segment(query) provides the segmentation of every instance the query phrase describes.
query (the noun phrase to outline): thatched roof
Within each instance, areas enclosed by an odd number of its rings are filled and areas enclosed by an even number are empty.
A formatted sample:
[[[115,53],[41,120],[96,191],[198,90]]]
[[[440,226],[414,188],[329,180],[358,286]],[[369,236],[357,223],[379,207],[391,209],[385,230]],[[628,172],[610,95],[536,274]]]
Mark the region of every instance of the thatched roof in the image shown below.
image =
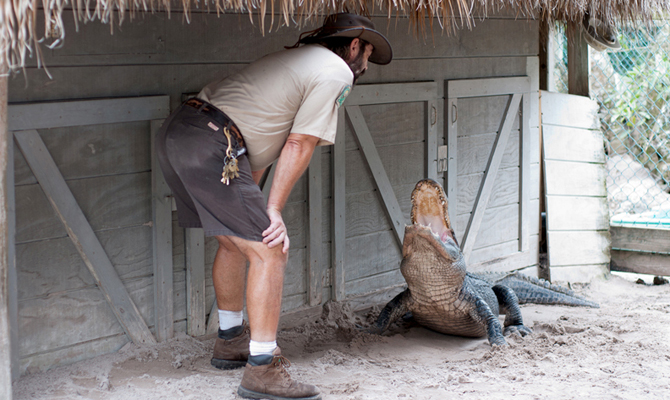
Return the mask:
[[[606,22],[649,20],[660,13],[670,11],[670,1],[666,0],[0,0],[0,69],[3,64],[11,70],[21,69],[25,64],[26,57],[35,57],[40,60],[38,43],[44,39],[51,40],[53,45],[57,45],[64,37],[62,15],[64,7],[73,8],[76,23],[97,19],[112,26],[140,12],[149,12],[179,8],[188,16],[191,10],[205,10],[218,13],[228,12],[249,13],[252,18],[257,18],[263,30],[267,28],[262,17],[268,14],[272,16],[269,24],[299,24],[310,19],[345,10],[369,15],[373,10],[381,10],[390,17],[401,15],[408,17],[419,25],[423,25],[426,17],[435,17],[446,32],[456,29],[471,27],[472,15],[486,15],[503,7],[514,9],[521,18],[539,18],[550,21],[559,20],[581,21],[585,13],[589,12]],[[37,27],[37,13],[44,13],[44,26]],[[282,17],[275,20],[277,14]]]

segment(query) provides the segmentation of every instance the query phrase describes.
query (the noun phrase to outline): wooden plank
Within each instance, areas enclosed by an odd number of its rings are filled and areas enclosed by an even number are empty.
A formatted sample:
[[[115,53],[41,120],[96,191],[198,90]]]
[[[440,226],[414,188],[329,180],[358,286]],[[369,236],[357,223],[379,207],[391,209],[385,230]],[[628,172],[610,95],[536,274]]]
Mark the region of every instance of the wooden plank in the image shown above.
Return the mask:
[[[483,262],[467,266],[469,272],[505,272],[514,271],[538,264],[538,252],[526,251],[524,252],[516,252],[500,257],[492,257]],[[529,250],[538,250],[538,246],[533,243],[533,245],[529,245]],[[527,239],[538,239],[537,235]],[[518,249],[518,244],[515,245]]]
[[[155,149],[155,136],[162,124],[162,120],[151,120],[151,163],[152,167],[151,182],[152,193],[153,249],[154,283],[154,311],[156,339],[161,342],[173,337],[173,290],[172,239],[172,207],[171,192],[160,169]]]
[[[202,228],[185,228],[186,281],[187,332],[191,336],[203,336],[206,332],[206,315],[205,292],[205,236]]]
[[[73,180],[67,182],[69,188],[79,203],[81,208],[89,223],[96,232],[103,230],[115,229],[140,225],[152,221],[151,206],[151,171],[142,173],[117,175]],[[16,186],[16,212],[17,218],[16,239],[17,243],[62,237],[67,237],[67,233],[58,217],[53,211],[48,199],[38,184]]]
[[[418,142],[386,147],[377,147],[377,151],[382,164],[384,167],[390,182],[393,187],[409,184],[414,184],[425,177],[426,167],[426,143]],[[366,159],[362,151],[353,150],[346,153],[347,164],[345,169],[346,173],[346,193],[351,194],[368,191],[375,187],[374,177],[369,174]],[[397,162],[404,159],[409,162]]]
[[[558,266],[598,264],[610,262],[610,235],[608,231],[548,231],[547,238],[549,249],[548,254],[549,264],[551,268]]]
[[[448,211],[449,215],[457,215],[458,179],[458,150],[459,146],[458,141],[458,99],[454,97],[450,97],[445,103],[446,107],[447,129],[446,137],[447,153],[447,170],[445,174],[445,183],[444,187],[448,202]],[[455,232],[459,228],[456,221],[452,220],[452,228]]]
[[[529,248],[529,242],[528,242],[530,227],[530,214],[532,211],[530,207],[531,191],[532,186],[530,181],[531,173],[531,142],[530,119],[531,114],[530,103],[530,92],[523,93],[521,108],[522,107],[520,118],[522,119],[520,137],[520,175],[519,202],[519,252],[526,252]]]
[[[506,206],[493,208],[489,207],[486,209],[482,218],[481,226],[485,227],[479,234],[476,241],[473,244],[473,250],[494,245],[512,240],[517,240],[519,237],[519,210],[518,203]],[[452,221],[456,220],[459,226],[467,226],[468,221],[473,217],[469,214],[452,217]],[[461,244],[465,231],[454,231]]]
[[[399,246],[402,246],[404,227],[406,222],[392,188],[378,153],[376,149],[359,108],[356,106],[346,107],[347,115],[356,135],[357,140],[363,152],[372,174],[375,179],[375,183],[383,201],[387,213],[397,237]]]
[[[546,194],[549,196],[592,196],[601,197],[606,196],[606,178],[607,172],[603,164],[592,164],[586,163],[545,160]]]
[[[519,252],[518,240],[514,240],[479,249],[473,250],[470,264],[467,265],[468,271],[476,272],[489,271],[497,271],[501,272],[521,269],[538,264],[539,254],[539,236],[537,233],[529,236],[529,251],[525,252]]]
[[[347,281],[347,298],[355,297],[365,295],[392,287],[395,287],[406,284],[406,282],[399,269],[398,269],[352,281]]]
[[[426,109],[426,102],[406,102],[404,103],[378,104],[361,105],[360,108],[369,130],[378,149],[412,143],[425,143],[425,130],[427,114]],[[345,134],[347,138],[345,142],[347,151],[358,150],[358,145],[353,136],[353,132],[345,125]]]
[[[346,232],[347,238],[385,230],[393,230],[391,223],[387,217],[387,213],[378,192],[374,190],[366,192],[346,195]],[[397,198],[404,218],[408,220],[410,216],[411,205],[410,196],[416,184],[409,184],[393,188]]]
[[[567,23],[566,31],[567,35],[567,54],[568,58],[567,62],[568,74],[568,93],[588,97],[589,95],[589,72],[590,68],[588,55],[589,49],[581,29],[580,22],[571,21]]]
[[[117,320],[112,310],[109,306],[101,290],[95,286],[83,289],[27,299],[19,302],[19,332],[27,332],[22,338],[20,345],[20,354],[21,358],[95,340],[116,334],[124,334],[124,330]],[[124,284],[133,302],[138,305],[138,309],[152,331],[154,329],[153,318],[153,276],[148,276],[138,279],[126,280]],[[180,301],[176,304],[175,320],[186,320],[185,295],[185,271],[175,274],[174,296]],[[50,329],[38,329],[46,324]]]
[[[499,134],[496,140],[487,166],[485,175],[475,202],[473,213],[467,226],[465,232],[461,245],[466,262],[469,258],[475,243],[476,239],[489,198],[491,194],[495,178],[501,163],[503,155],[510,133],[512,125],[519,109],[522,98],[521,93],[512,95],[499,130]]]
[[[100,338],[91,342],[86,342],[60,348],[43,353],[32,354],[20,359],[20,369],[22,373],[35,373],[42,372],[60,365],[72,363],[108,353],[116,352],[129,342],[128,337],[122,333]]]
[[[433,99],[426,102],[425,114],[425,118],[426,146],[425,176],[430,179],[437,180],[438,168],[437,164],[438,148],[438,137],[443,136],[438,133],[438,129],[441,125],[438,120],[438,103],[437,99]]]
[[[571,128],[594,129],[599,129],[599,119],[597,116],[599,109],[598,103],[586,97],[544,91],[540,91],[540,98],[542,114],[542,125],[549,125],[566,126]]]
[[[530,84],[529,76],[521,77],[499,78],[470,79],[456,80],[447,82],[447,97],[452,98],[479,97],[518,94],[522,94],[528,91]]]
[[[16,134],[17,141],[51,202],[55,210],[61,219],[82,257],[120,319],[124,327],[136,341],[150,343],[153,339],[129,298],[114,269],[88,223],[54,164],[36,131],[21,132]]]
[[[570,266],[560,266],[551,268],[551,278],[552,282],[561,284],[563,282],[577,282],[588,283],[595,279],[601,279],[606,278],[609,274],[609,263],[603,263],[599,264],[585,264]]]
[[[353,281],[369,276],[373,276],[399,268],[402,257],[402,252],[396,245],[396,239],[392,230],[388,230],[346,239],[346,253],[348,257],[345,274],[348,281]]]
[[[151,120],[165,118],[169,113],[169,96],[148,96],[130,98],[74,101],[64,101],[28,104],[9,105],[9,129],[13,131],[22,130],[47,129],[62,127]]]
[[[545,158],[551,160],[576,161],[605,164],[605,156],[603,134],[598,130],[594,130],[547,125],[543,125],[543,137],[545,153]]]
[[[50,65],[49,70],[54,79],[48,78],[42,69],[26,69],[26,78],[31,84],[25,89],[25,81],[21,79],[13,79],[9,81],[11,102],[50,101],[60,100],[64,98],[94,98],[102,93],[108,97],[123,97],[131,93],[168,93],[172,96],[170,105],[173,109],[178,106],[185,87],[200,89],[208,83],[229,75],[243,68],[245,64],[233,63],[221,63],[222,58],[211,64],[183,64],[173,65],[157,64],[155,59],[148,65],[126,64],[124,58],[124,64],[106,67],[98,65],[58,67]],[[485,76],[511,76],[526,74],[526,57],[493,57],[485,56],[476,58],[446,58],[396,59],[388,66],[372,66],[363,78],[367,83],[429,81],[441,81],[445,79],[460,79]],[[87,85],[67,85],[74,79],[87,82]],[[167,78],[179,76],[178,80]],[[104,75],[107,79],[98,79]],[[293,36],[291,43],[296,42]]]
[[[61,219],[84,261],[95,278],[97,283],[124,330],[135,344],[147,344],[156,343],[154,338],[122,283],[89,224],[50,156],[38,133],[34,131],[15,132],[15,137],[20,148],[49,199],[54,209]]]
[[[499,135],[496,133],[489,133],[458,138],[460,153],[458,169],[458,175],[462,175],[485,172],[488,164],[493,147]],[[512,130],[503,151],[500,168],[518,167],[520,159],[520,130]],[[501,120],[498,120],[499,125]]]
[[[410,83],[390,83],[380,84],[358,85],[347,97],[344,104],[345,107],[375,104],[404,103],[420,101],[429,101],[435,99],[436,87],[436,82],[414,82]]]
[[[540,71],[541,65],[539,56],[530,56],[526,58],[526,74],[529,78],[530,84],[529,90],[530,94],[530,114],[529,116],[531,129],[539,127],[541,123],[540,116],[539,100],[540,80]],[[539,151],[539,147],[535,149]]]
[[[257,24],[251,25],[248,18],[242,17],[237,13],[202,13],[192,9],[190,23],[181,23],[182,11],[174,9],[170,20],[164,12],[148,13],[125,23],[110,36],[109,25],[97,23],[79,25],[79,32],[75,31],[71,10],[63,10],[63,22],[68,36],[62,49],[44,52],[45,64],[50,67],[77,65],[116,65],[123,64],[144,65],[153,63],[168,64],[190,63],[203,65],[227,60],[241,64],[248,63],[285,45],[294,43],[302,31],[319,28],[322,18],[312,18],[304,24],[275,25],[270,35],[262,33]],[[524,56],[538,54],[538,21],[500,17],[498,10],[494,16],[490,9],[485,14],[483,6],[476,19],[476,29],[461,29],[450,35],[445,35],[439,22],[427,20],[425,37],[419,39],[410,33],[413,29],[408,18],[394,19],[390,24],[387,15],[372,16],[374,23],[390,40],[397,58],[448,57],[471,57],[475,59],[488,56]],[[235,38],[230,45],[216,47],[222,37]],[[76,46],[91,50],[91,55],[83,54]],[[121,35],[119,49],[114,46],[117,36]],[[73,54],[60,55],[67,46]],[[35,66],[36,60],[28,58],[29,65]],[[265,27],[266,33],[270,23],[268,14]],[[140,43],[131,44],[131,37]],[[275,23],[279,18],[275,14]]]
[[[150,150],[149,121],[135,121],[137,122],[57,128],[40,131],[41,136],[65,179],[69,180],[121,174],[139,173],[151,170],[149,154]],[[36,180],[19,151],[15,164],[16,184],[21,185],[36,183]]]
[[[208,335],[212,334],[217,333],[219,328],[218,307],[216,297],[214,297],[214,300],[210,309],[209,317],[207,321],[206,334]]]
[[[333,262],[332,268],[333,272],[332,296],[335,301],[341,301],[345,299],[346,295],[345,287],[346,237],[346,197],[345,193],[346,181],[346,164],[345,155],[346,151],[345,134],[345,108],[341,107],[338,111],[338,119],[337,134],[332,153],[332,188],[333,206],[332,256]]]
[[[20,378],[19,361],[18,302],[18,280],[15,236],[16,234],[16,215],[15,192],[14,159],[14,141],[12,132],[7,132],[8,136],[6,158],[7,161],[5,183],[5,191],[7,202],[7,245],[8,271],[7,275],[8,293],[8,304],[11,351],[11,368],[12,380]]]
[[[653,229],[633,227],[611,226],[610,229],[613,250],[630,250],[640,252],[646,252],[659,254],[670,255],[670,230],[660,229]]]
[[[4,63],[0,68],[0,72],[4,74],[0,79],[0,398],[11,400],[12,396],[13,349],[11,329],[12,329],[11,302],[9,288],[10,280],[9,276],[12,266],[9,258],[10,254],[10,246],[9,235],[11,231],[9,219],[9,209],[8,186],[7,173],[14,170],[8,167],[8,161],[13,160],[10,156],[10,147],[13,146],[12,136],[7,128],[7,83],[8,77]]]
[[[53,295],[60,292],[69,291],[95,286],[95,281],[81,258],[77,249],[68,237],[24,243],[16,245],[16,256],[18,280],[22,283],[18,288],[18,300],[41,296]],[[136,227],[95,232],[97,237],[104,249],[121,280],[125,281],[153,275],[152,227],[140,225]]]
[[[547,196],[547,229],[554,231],[577,230],[606,230],[610,228],[608,206],[606,197],[588,197],[566,196]]]
[[[666,254],[657,254],[641,252],[613,250],[611,256],[611,263],[610,268],[614,271],[629,272],[641,274],[646,274],[658,276],[670,276],[670,255]]]
[[[322,303],[323,280],[322,259],[322,236],[321,232],[322,224],[322,170],[321,149],[319,146],[314,152],[308,168],[308,186],[309,196],[308,200],[309,208],[309,239],[307,248],[309,253],[308,275],[309,277],[309,292],[308,297],[310,306],[315,306]]]
[[[20,360],[20,372],[29,374],[43,372],[63,365],[67,365],[109,353],[115,353],[129,342],[126,334],[120,333],[118,334],[110,335],[91,341],[79,343],[69,346],[62,347],[51,351],[29,355]],[[180,321],[175,323],[175,330],[179,332],[185,332],[185,321]]]
[[[509,99],[509,94],[503,95],[481,97],[459,98],[459,108],[458,112],[459,126],[458,135],[459,139],[467,136],[487,134],[496,134],[500,126],[500,122],[506,109]],[[514,131],[520,130],[520,119],[515,119],[512,129]]]
[[[518,166],[499,170],[494,183],[491,196],[489,200],[489,207],[497,207],[519,203],[519,186],[520,174]],[[473,208],[475,200],[480,188],[484,173],[458,176],[458,183],[459,191],[456,200],[457,211],[455,215],[470,214]]]

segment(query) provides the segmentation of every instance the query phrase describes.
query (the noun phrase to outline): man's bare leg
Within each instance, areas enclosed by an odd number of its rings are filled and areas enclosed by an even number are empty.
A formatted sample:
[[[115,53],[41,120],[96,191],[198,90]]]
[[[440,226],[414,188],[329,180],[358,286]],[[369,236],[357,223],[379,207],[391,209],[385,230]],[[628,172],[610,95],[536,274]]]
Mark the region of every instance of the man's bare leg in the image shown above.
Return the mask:
[[[280,247],[270,248],[262,242],[254,242],[231,236],[217,236],[220,245],[213,266],[213,276],[218,308],[223,310],[238,311],[243,308],[246,261],[249,260],[249,269],[247,281],[247,308],[252,339],[259,342],[270,342],[275,340],[281,308],[284,272],[288,255],[283,254]]]
[[[215,290],[217,305],[220,310],[237,311],[242,311],[244,304],[244,292],[247,260],[234,243],[225,236],[216,236],[219,243],[219,247],[213,265],[213,282]]]

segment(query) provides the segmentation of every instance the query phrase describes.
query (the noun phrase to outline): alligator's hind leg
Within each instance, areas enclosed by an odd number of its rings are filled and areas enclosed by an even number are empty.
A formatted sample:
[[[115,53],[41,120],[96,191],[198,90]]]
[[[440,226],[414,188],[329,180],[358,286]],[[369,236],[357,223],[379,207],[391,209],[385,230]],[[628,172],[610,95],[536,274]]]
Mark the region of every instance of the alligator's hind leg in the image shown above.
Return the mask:
[[[523,325],[522,317],[518,299],[513,290],[506,286],[502,285],[495,285],[492,288],[498,300],[500,307],[500,313],[506,315],[504,323],[505,328],[504,331],[505,334],[516,332],[523,336],[524,336],[532,332],[531,329]]]
[[[410,311],[410,306],[412,301],[409,289],[407,289],[395,297],[383,308],[374,325],[368,329],[368,333],[380,334],[387,330],[390,324]]]

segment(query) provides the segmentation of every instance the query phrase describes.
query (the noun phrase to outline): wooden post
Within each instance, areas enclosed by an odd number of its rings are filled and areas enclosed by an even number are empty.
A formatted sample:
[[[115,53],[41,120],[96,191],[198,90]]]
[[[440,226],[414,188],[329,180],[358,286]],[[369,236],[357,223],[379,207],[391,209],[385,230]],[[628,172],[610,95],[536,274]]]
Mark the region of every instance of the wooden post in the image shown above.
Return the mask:
[[[202,228],[187,228],[185,231],[185,251],[187,303],[187,333],[191,336],[201,336],[206,334],[206,313],[205,290],[205,236]]]
[[[588,46],[581,32],[580,26],[578,22],[569,22],[567,28],[568,62],[568,90],[569,94],[579,95],[589,97],[589,69]]]
[[[9,273],[9,245],[8,236],[9,230],[8,219],[7,182],[6,178],[8,154],[8,147],[14,144],[10,142],[7,121],[7,99],[8,79],[6,75],[0,77],[0,398],[12,400],[12,368],[11,361],[12,357],[11,348],[9,318],[9,287],[8,283]],[[0,73],[6,73],[4,66],[0,69]]]
[[[308,280],[309,285],[308,294],[309,306],[316,306],[322,303],[323,280],[322,261],[322,235],[321,231],[322,225],[322,157],[321,148],[317,146],[312,157],[307,174],[308,178],[309,213],[308,214],[309,221],[308,226],[309,235],[308,248],[309,255]]]
[[[155,136],[162,123],[162,120],[151,120],[151,134],[152,190],[152,202],[153,224],[152,231],[153,245],[154,295],[154,318],[156,338],[159,342],[172,338],[174,333],[174,309],[172,247],[172,199],[171,192],[165,180],[159,165],[155,150]]]
[[[539,84],[540,90],[548,90],[549,82],[551,78],[549,74],[550,69],[549,64],[550,59],[549,55],[550,49],[550,40],[551,30],[547,21],[543,19],[539,24],[539,47],[538,51],[540,64],[539,69]]]

